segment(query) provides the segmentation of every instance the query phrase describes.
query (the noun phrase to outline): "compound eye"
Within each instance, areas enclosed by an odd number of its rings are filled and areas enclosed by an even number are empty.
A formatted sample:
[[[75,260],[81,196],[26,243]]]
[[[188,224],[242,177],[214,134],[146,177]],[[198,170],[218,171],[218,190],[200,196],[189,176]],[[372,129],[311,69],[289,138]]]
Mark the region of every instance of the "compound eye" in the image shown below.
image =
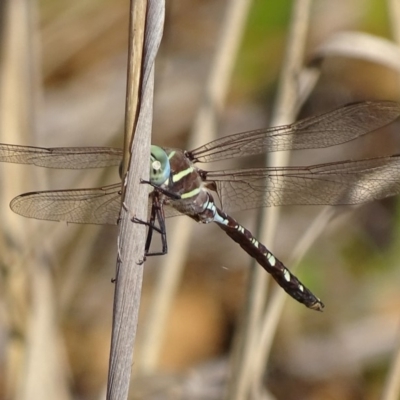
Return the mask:
[[[151,147],[150,170],[150,182],[155,185],[159,186],[166,182],[170,175],[170,165],[168,157],[166,153],[162,148],[158,146],[152,145]]]

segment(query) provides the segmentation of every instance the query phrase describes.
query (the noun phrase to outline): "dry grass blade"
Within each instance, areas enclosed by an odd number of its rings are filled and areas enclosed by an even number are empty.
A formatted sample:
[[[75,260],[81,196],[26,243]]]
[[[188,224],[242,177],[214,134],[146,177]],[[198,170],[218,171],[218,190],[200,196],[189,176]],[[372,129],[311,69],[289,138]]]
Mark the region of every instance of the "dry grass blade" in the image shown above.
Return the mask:
[[[262,375],[265,370],[267,361],[269,357],[277,327],[287,296],[280,288],[275,288],[258,328],[259,336],[257,356],[254,361],[254,380],[252,385],[253,397],[262,390]],[[325,207],[315,219],[297,244],[292,257],[287,263],[292,266],[291,270],[294,270],[304,256],[316,240],[324,230],[329,221],[333,218],[335,211],[332,207]]]
[[[400,342],[398,339],[400,336],[400,330],[398,330],[397,335],[397,340],[398,342],[397,347],[393,355],[393,359],[386,380],[381,398],[381,400],[395,400],[399,398],[400,388]]]
[[[8,364],[4,382],[7,387],[7,397],[25,399],[69,398],[66,379],[63,349],[58,335],[54,296],[53,280],[42,250],[32,251],[42,238],[38,230],[31,229],[34,225],[26,221],[15,219],[6,206],[12,193],[23,189],[21,183],[26,183],[27,175],[22,179],[15,179],[15,170],[8,174],[7,166],[2,166],[2,231],[0,239],[2,276],[4,277],[4,287],[2,291],[7,308]],[[2,18],[1,57],[2,65],[0,79],[0,129],[3,141],[26,141],[35,131],[39,95],[41,91],[38,69],[39,61],[37,44],[34,40],[37,36],[37,11],[35,2],[17,1],[2,2]]]
[[[360,32],[341,32],[332,36],[326,41],[314,52],[312,62],[318,62],[322,59],[329,57],[339,56],[359,59],[380,64],[400,72],[400,48],[394,43],[386,39]]]
[[[228,397],[230,399],[242,399],[247,397],[251,390],[251,386],[254,381],[254,371],[253,366],[254,360],[258,355],[259,324],[266,294],[266,283],[267,277],[264,271],[253,263],[249,285],[247,302],[245,310],[243,331],[239,333],[243,336],[236,339],[237,348],[234,363]],[[299,96],[297,79],[302,69],[311,2],[310,0],[299,0],[294,3],[287,48],[277,99],[271,125],[282,125],[293,121],[299,106]],[[262,210],[259,220],[265,220],[269,221],[259,232],[258,236],[263,243],[271,243],[279,216],[279,209],[275,207],[266,210]],[[267,161],[267,165],[285,164],[288,160],[288,153],[284,154],[275,153]]]
[[[393,357],[388,374],[385,381],[381,398],[383,400],[394,400],[399,398],[400,390],[400,330],[397,331],[397,340],[398,342],[396,350],[393,355]],[[400,2],[396,0],[387,0],[388,8],[388,14],[391,22],[392,34],[396,44],[397,53],[400,53]],[[400,60],[400,56],[398,56],[398,60]]]
[[[132,212],[143,221],[147,215],[148,187],[140,184],[140,179],[148,179],[149,170],[148,165],[150,150],[150,139],[152,120],[153,87],[154,79],[154,61],[161,39],[164,20],[164,2],[152,0],[131,2],[130,38],[134,40],[143,38],[143,45],[130,43],[129,60],[129,70],[133,69],[135,65],[139,64],[137,60],[138,54],[133,53],[134,48],[143,49],[140,76],[140,81],[137,100],[138,110],[128,106],[136,102],[127,99],[126,132],[131,129],[135,132],[130,149],[132,155],[124,181],[125,195],[123,202],[127,206],[122,208],[120,234],[118,240],[118,255],[114,304],[113,327],[107,393],[107,399],[124,399],[128,397],[129,385],[131,373],[133,346],[135,338],[140,301],[143,266],[142,268],[145,239],[145,226],[131,223]],[[128,96],[135,96],[130,80],[128,80]],[[135,75],[129,72],[130,79]]]
[[[143,75],[144,40],[146,19],[146,13],[147,1],[142,1],[135,3],[131,2],[131,6],[129,32],[128,67],[127,80],[126,109],[125,119],[123,159],[122,166],[122,172],[121,176],[125,176],[130,159],[132,140],[138,117],[140,104],[140,88],[142,83]]]
[[[400,44],[400,26],[399,21],[400,23],[400,2],[397,0],[387,0],[388,8],[388,17],[390,18],[392,33],[394,39],[397,44]]]

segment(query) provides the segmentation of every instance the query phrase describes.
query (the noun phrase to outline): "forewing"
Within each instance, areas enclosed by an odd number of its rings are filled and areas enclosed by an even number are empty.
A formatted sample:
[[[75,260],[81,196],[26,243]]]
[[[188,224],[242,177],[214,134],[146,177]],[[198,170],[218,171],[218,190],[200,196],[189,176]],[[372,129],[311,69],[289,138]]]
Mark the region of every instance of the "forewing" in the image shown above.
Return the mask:
[[[98,168],[112,166],[118,166],[122,159],[122,150],[108,147],[71,147],[45,148],[29,146],[24,146],[5,144],[0,144],[0,162],[5,162],[23,164],[30,164],[48,168],[71,169],[75,169]]]
[[[400,190],[400,155],[360,160],[330,163],[304,167],[265,168],[207,172],[206,181],[215,182],[215,186],[223,207],[225,211],[245,210],[265,206],[296,205],[348,205],[362,203],[398,194]]]
[[[11,209],[16,213],[26,217],[44,220],[61,221],[84,224],[107,224],[116,225],[118,220],[121,206],[121,184],[115,184],[100,188],[90,189],[67,190],[32,192],[23,194],[14,198],[10,204]]]
[[[400,106],[397,102],[383,101],[370,101],[351,104],[321,115],[307,118],[290,125],[250,131],[227,136],[213,141],[187,153],[188,157],[195,162],[208,162],[275,151],[306,149],[323,148],[347,142],[390,123],[400,115]]]

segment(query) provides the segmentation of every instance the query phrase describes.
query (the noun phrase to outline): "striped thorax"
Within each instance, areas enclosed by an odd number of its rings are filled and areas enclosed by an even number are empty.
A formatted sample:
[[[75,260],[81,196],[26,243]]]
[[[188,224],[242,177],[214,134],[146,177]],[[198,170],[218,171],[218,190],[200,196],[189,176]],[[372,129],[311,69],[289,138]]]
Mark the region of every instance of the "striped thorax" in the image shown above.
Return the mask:
[[[179,199],[173,199],[165,195],[162,196],[163,203],[170,205],[182,213],[187,215],[200,222],[198,216],[206,209],[209,199],[209,195],[207,190],[200,175],[200,171],[189,159],[182,150],[177,149],[163,148],[153,145],[151,149],[150,174],[150,182],[154,185],[165,191],[179,196]],[[212,222],[212,220],[208,220],[203,222]]]

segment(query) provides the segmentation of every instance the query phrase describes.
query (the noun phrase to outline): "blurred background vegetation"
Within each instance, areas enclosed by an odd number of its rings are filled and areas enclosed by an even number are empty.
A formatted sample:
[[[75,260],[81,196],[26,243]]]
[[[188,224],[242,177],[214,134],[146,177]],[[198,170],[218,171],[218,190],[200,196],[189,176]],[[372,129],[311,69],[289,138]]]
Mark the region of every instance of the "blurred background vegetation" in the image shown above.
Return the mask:
[[[107,375],[114,286],[111,282],[116,258],[117,227],[76,226],[39,221],[28,221],[12,214],[7,204],[15,195],[33,190],[93,187],[118,181],[118,171],[38,171],[33,166],[1,165],[1,207],[2,224],[0,260],[0,398],[36,397],[28,395],[30,362],[39,370],[42,362],[52,366],[61,389],[52,398],[101,398]],[[379,396],[395,346],[399,320],[400,294],[399,242],[400,234],[398,198],[392,198],[353,209],[343,207],[303,260],[298,276],[326,303],[325,313],[317,314],[289,299],[281,319],[265,381],[270,392],[278,399],[375,399]],[[39,22],[32,41],[41,54],[36,61],[34,100],[35,116],[19,122],[22,127],[1,125],[1,142],[43,146],[122,146],[127,54],[128,2],[119,0],[42,0],[31,7]],[[217,391],[205,398],[220,398],[219,387],[245,293],[249,260],[246,254],[214,226],[195,226],[190,242],[190,255],[168,323],[158,373],[135,383],[131,398],[181,398],[172,391],[200,368],[212,371]],[[156,76],[153,141],[159,145],[184,148],[203,90],[227,2],[220,0],[167,1],[164,37],[157,61]],[[292,1],[254,1],[233,78],[227,103],[219,120],[219,135],[223,135],[267,126],[282,65]],[[384,65],[342,57],[324,59],[318,84],[301,111],[301,117],[317,114],[350,102],[373,99],[398,100],[400,86],[397,72]],[[334,32],[357,30],[391,39],[386,2],[379,0],[319,0],[314,3],[307,51],[309,55]],[[297,165],[400,153],[398,123],[358,141],[332,149],[294,154],[290,163]],[[318,212],[318,207],[284,207],[275,243],[266,245],[285,262],[299,238]],[[146,261],[141,315],[145,319],[160,259]],[[13,115],[18,96],[24,96],[25,88],[17,85],[11,93],[0,86],[2,115]],[[255,212],[247,212],[236,216],[250,230],[255,224]],[[30,347],[33,331],[41,337],[42,347]],[[52,333],[51,338],[32,327],[39,323]],[[1,18],[2,33],[6,24],[15,22]]]

